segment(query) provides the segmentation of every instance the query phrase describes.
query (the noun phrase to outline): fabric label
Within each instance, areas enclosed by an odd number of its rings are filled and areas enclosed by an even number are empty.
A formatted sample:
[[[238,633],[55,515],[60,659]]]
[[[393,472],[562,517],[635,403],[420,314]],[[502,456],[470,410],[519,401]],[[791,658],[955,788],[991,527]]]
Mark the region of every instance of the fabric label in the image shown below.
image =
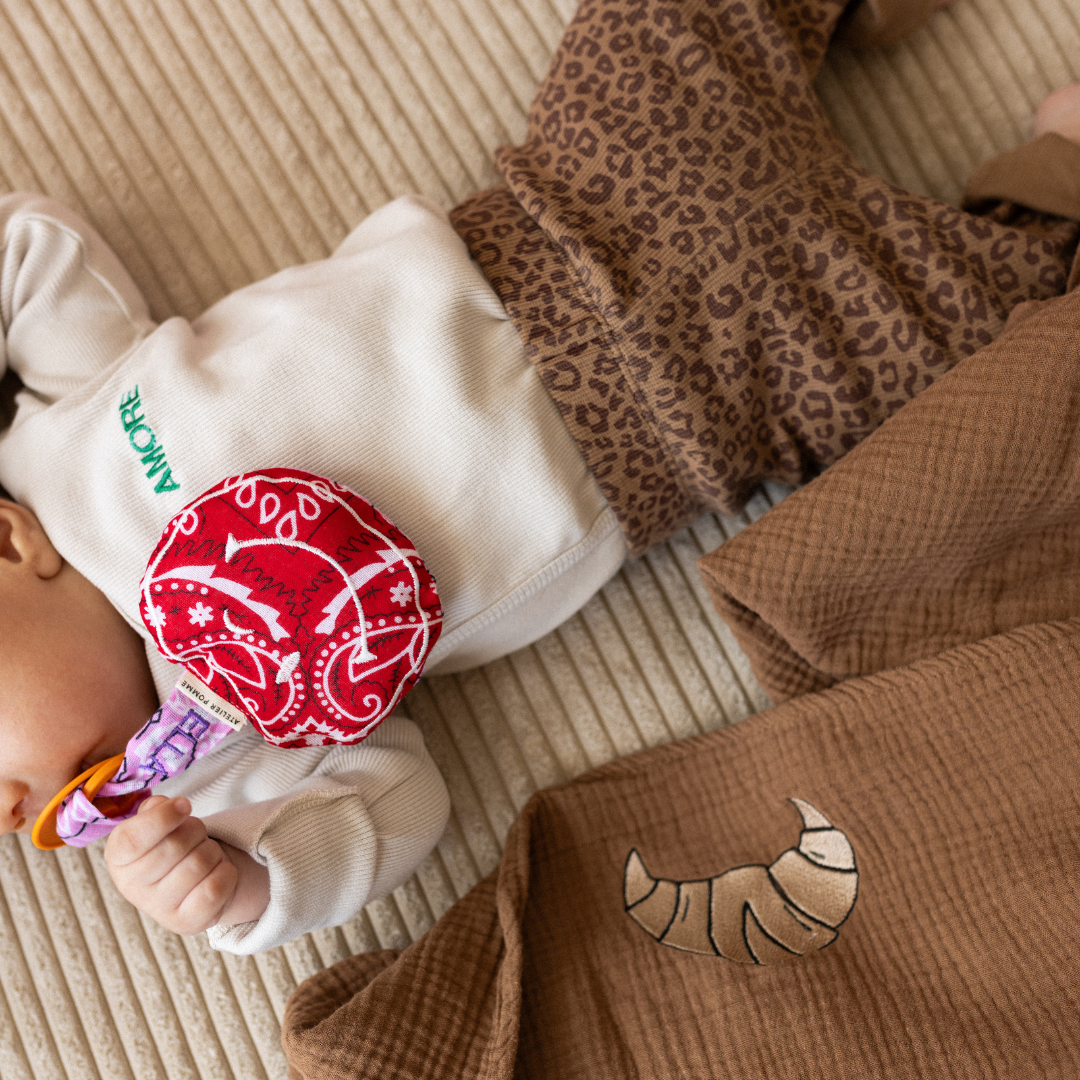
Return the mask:
[[[236,730],[242,729],[246,723],[247,717],[217,694],[189,672],[185,671],[177,684],[177,689],[197,703],[201,708],[222,720]]]

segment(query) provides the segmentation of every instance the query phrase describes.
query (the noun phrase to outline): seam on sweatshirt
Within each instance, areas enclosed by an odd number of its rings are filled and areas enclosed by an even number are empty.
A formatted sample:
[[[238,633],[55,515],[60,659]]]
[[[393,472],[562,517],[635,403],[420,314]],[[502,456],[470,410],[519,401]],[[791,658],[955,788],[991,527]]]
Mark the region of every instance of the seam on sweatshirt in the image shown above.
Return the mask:
[[[510,612],[579,562],[613,533],[622,531],[610,505],[605,505],[585,536],[572,547],[561,554],[512,590],[440,639],[426,661],[429,667],[442,661],[450,652],[496,619]]]

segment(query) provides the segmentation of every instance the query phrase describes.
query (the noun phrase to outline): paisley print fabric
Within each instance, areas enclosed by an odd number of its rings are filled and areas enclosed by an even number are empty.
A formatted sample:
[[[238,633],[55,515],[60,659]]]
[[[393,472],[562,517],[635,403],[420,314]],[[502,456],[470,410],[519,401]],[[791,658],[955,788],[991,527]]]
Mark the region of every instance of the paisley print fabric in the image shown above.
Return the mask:
[[[833,462],[962,358],[994,340],[1015,304],[1062,293],[1079,232],[1076,223],[1003,203],[981,217],[901,190],[861,168],[832,131],[814,95],[812,80],[844,3],[838,0],[586,0],[569,26],[534,101],[525,144],[497,151],[496,166],[506,185],[476,194],[451,213],[452,220],[515,321],[526,350],[616,513],[634,555],[661,541],[708,509],[735,512],[763,479],[799,485]]]

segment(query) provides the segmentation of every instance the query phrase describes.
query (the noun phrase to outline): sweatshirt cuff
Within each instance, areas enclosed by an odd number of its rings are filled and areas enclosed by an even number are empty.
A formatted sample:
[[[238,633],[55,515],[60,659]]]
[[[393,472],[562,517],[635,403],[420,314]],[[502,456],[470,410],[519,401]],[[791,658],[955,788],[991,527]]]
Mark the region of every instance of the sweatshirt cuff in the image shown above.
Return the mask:
[[[212,927],[207,932],[211,947],[244,956],[274,948],[312,930],[345,922],[369,899],[378,861],[378,840],[373,823],[361,799],[352,791],[327,782],[325,778],[313,778],[310,791],[299,796],[293,792],[277,814],[262,818],[256,835],[243,814],[234,810],[206,818],[208,835],[246,851],[270,871],[270,901],[259,920],[226,928]]]
[[[932,0],[863,0],[848,7],[838,22],[833,40],[837,44],[856,49],[882,48],[899,42],[926,24],[936,8]]]

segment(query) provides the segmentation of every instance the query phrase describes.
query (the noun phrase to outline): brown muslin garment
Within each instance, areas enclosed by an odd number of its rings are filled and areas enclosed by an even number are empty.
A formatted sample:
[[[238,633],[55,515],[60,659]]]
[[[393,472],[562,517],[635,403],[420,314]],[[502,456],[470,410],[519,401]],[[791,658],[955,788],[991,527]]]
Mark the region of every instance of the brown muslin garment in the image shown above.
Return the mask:
[[[290,999],[282,1039],[295,1080],[366,1078],[621,1080],[660,1077],[832,1080],[1080,1076],[1080,798],[1080,342],[1080,294],[1055,299],[997,305],[992,346],[958,350],[903,401],[868,418],[855,439],[818,453],[811,464],[828,469],[699,564],[712,595],[778,706],[738,725],[622,759],[533,798],[510,830],[501,865],[406,950],[352,956],[306,981]],[[469,201],[458,225],[506,302],[538,364],[585,456],[642,547],[664,535],[701,501],[675,489],[689,477],[691,437],[656,428],[679,451],[664,465],[661,437],[595,440],[577,414],[615,391],[628,432],[646,430],[635,413],[664,403],[662,378],[617,376],[616,338],[594,335],[598,320],[552,242],[521,209],[532,195],[536,220],[547,221],[532,163],[546,167],[542,139],[501,159],[522,190],[497,189]],[[1014,299],[1060,292],[1066,273],[1044,274],[1071,249],[1076,226],[1008,206],[1016,197],[1049,214],[1072,215],[1080,204],[1069,178],[1080,149],[1054,136],[980,173],[972,194],[995,234],[991,248],[1038,284]],[[732,56],[741,40],[787,49],[779,25],[832,24],[841,4],[728,5]],[[647,457],[662,496],[649,503],[633,474]],[[587,357],[594,378],[559,382]],[[608,3],[630,16],[653,2]],[[822,44],[810,33],[802,41],[803,61]]]
[[[1080,1076],[1080,947],[1075,930],[1080,911],[1079,725],[1080,619],[1025,627],[778,706],[738,725],[620,759],[561,788],[538,793],[512,827],[500,866],[406,951],[353,956],[305,981],[288,1004],[282,1039],[296,1080],[363,1078],[546,1078],[604,1080],[662,1077],[862,1080]],[[714,878],[736,867],[767,864],[795,844],[800,824],[791,797],[807,800],[849,839],[857,863],[858,899],[829,947],[761,966],[664,946],[624,911],[624,863],[635,848],[652,874],[676,880]],[[708,949],[707,927],[698,919],[698,944]]]

